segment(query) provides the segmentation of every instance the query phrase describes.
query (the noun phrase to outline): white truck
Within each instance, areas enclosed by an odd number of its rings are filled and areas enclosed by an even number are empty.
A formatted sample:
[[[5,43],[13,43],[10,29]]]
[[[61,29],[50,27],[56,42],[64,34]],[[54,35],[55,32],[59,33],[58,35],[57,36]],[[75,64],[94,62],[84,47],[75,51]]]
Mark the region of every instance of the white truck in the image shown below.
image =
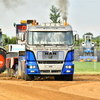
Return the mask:
[[[58,23],[46,23],[40,24],[33,20],[22,20],[20,24],[16,24],[16,29],[17,43],[16,45],[12,44],[9,45],[9,51],[7,57],[7,75],[9,76],[13,76],[13,72],[16,72],[16,77],[19,78],[25,79],[26,81],[29,80],[33,80],[34,78],[34,76],[55,76],[55,79],[72,81],[73,80],[74,68],[74,63],[73,65],[74,57],[74,46],[73,31],[71,26],[65,22],[64,24]],[[76,34],[76,38],[77,40],[77,36]],[[16,67],[17,64],[17,69]]]

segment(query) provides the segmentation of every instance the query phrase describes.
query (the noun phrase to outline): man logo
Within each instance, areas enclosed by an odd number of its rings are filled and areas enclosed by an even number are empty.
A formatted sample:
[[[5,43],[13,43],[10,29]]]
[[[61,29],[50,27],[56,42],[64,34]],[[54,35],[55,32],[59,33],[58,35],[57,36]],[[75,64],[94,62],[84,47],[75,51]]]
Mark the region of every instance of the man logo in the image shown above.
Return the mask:
[[[52,59],[53,58],[53,54],[50,52],[48,56],[49,59]]]

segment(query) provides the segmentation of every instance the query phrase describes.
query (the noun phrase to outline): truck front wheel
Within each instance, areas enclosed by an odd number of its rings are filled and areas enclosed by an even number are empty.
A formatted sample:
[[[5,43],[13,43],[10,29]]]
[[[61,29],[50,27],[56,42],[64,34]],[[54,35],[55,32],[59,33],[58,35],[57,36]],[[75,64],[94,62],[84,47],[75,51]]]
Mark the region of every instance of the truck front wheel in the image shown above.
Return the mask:
[[[28,75],[29,74],[24,73],[24,80],[29,81],[33,80],[32,79],[32,76]]]
[[[62,78],[62,76],[60,75],[56,75],[55,78],[55,80],[61,80]]]
[[[63,74],[62,79],[68,81],[73,81],[73,74],[68,74],[70,75],[64,75]]]

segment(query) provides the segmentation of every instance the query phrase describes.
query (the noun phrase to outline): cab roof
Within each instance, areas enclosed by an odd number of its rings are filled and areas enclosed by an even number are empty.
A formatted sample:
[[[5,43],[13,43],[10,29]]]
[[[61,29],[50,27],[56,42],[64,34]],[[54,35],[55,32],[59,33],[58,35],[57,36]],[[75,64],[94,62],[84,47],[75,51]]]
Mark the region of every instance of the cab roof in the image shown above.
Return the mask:
[[[41,26],[43,25],[30,26],[28,27],[28,31],[72,31],[72,27],[68,24],[67,26],[62,25],[56,26],[57,25],[53,26],[45,26],[47,25]]]

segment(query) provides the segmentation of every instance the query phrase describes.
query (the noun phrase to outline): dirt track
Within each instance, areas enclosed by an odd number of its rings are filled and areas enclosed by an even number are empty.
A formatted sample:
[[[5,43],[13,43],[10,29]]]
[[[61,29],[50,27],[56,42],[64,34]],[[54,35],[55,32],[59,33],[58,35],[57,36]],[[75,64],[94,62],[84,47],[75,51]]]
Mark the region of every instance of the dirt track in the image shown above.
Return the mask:
[[[100,75],[74,75],[74,81],[56,81],[52,79],[41,81],[30,81],[18,80],[15,78],[4,77],[6,76],[4,75],[0,75],[0,100],[99,100],[100,98]]]

